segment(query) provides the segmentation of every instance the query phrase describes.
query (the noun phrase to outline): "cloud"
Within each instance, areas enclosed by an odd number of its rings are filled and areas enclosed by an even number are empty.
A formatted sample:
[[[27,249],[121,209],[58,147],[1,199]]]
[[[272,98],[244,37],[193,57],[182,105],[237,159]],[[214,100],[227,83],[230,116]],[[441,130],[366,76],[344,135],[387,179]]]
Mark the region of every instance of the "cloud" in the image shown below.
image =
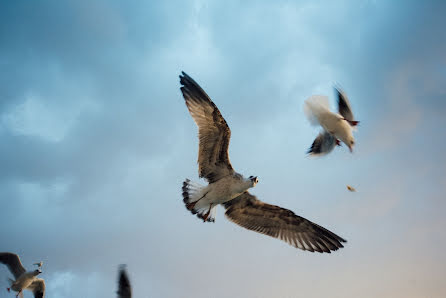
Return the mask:
[[[432,4],[410,3],[404,6],[389,3],[344,1],[336,3],[282,1],[267,3],[230,1],[224,3],[171,1],[158,3],[107,1],[62,3],[57,1],[5,4],[0,11],[0,132],[0,198],[0,237],[5,240],[1,249],[20,253],[25,264],[44,259],[49,297],[108,297],[115,294],[117,264],[128,263],[136,296],[178,297],[182,295],[199,297],[294,296],[361,296],[361,286],[372,297],[405,290],[415,294],[445,292],[435,278],[442,264],[441,253],[433,248],[430,260],[413,248],[406,254],[394,254],[422,238],[425,243],[436,237],[424,232],[441,217],[439,204],[444,142],[441,137],[444,88],[444,47],[442,10]],[[197,180],[197,130],[184,105],[177,78],[182,69],[192,76],[215,101],[233,131],[230,149],[232,165],[243,174],[258,174],[260,182],[253,191],[261,200],[285,206],[349,239],[346,248],[329,256],[300,253],[280,242],[242,229],[226,221],[220,210],[215,225],[204,225],[186,211],[181,200],[181,184],[185,177]],[[342,83],[362,124],[358,132],[358,151],[352,156],[343,147],[322,159],[305,159],[305,152],[316,134],[303,115],[302,103],[310,94],[323,93],[333,102],[332,82]],[[424,211],[417,216],[418,231],[404,225],[420,210]],[[359,188],[355,198],[346,193],[345,183]],[[423,265],[417,274],[410,258]],[[424,222],[422,214],[432,214],[432,221]],[[412,278],[421,282],[417,286],[405,283]],[[382,283],[382,267],[389,273]]]

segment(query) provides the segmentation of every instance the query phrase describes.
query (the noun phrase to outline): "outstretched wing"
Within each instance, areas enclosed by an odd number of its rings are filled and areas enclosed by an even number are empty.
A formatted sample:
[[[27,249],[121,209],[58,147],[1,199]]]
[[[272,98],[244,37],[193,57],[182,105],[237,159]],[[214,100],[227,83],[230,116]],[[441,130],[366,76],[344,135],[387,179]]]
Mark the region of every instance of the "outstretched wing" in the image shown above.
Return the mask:
[[[329,253],[343,247],[342,243],[347,241],[324,228],[306,219],[296,215],[291,211],[277,206],[264,203],[259,200],[254,196],[246,192],[235,199],[224,204],[226,210],[225,214],[229,220],[247,229],[280,239],[299,249],[310,251],[324,252]]]
[[[26,271],[22,264],[18,255],[12,253],[6,252],[2,252],[4,253],[0,253],[0,263],[4,264],[9,268],[10,272],[14,275],[15,279],[17,279]]]
[[[320,133],[319,134],[314,141],[311,146],[307,153],[311,155],[323,155],[327,154],[333,150],[335,148],[336,144],[336,139],[333,135],[326,131],[324,131]]]
[[[341,90],[335,87],[336,95],[337,93],[338,104],[338,108],[339,114],[341,114],[344,118],[350,122],[354,122],[354,118],[350,105],[349,101],[345,93]]]
[[[31,290],[32,290],[33,293],[35,298],[44,298],[45,294],[45,283],[43,279],[38,278],[27,288]]]
[[[118,283],[118,287],[119,287],[117,292],[118,296],[118,298],[131,298],[132,294],[132,292],[129,278],[125,269],[125,266],[121,266],[119,272]]]
[[[329,114],[331,114],[328,100],[328,96],[316,95],[312,95],[305,101],[304,108],[304,112],[311,125],[316,126],[320,126],[320,119],[325,117]]]
[[[229,159],[228,149],[229,145],[231,132],[225,120],[216,106],[200,86],[190,77],[186,73],[182,72],[180,76],[181,89],[185,102],[190,113],[199,128],[199,153],[198,157],[199,171],[199,176],[205,178],[211,183],[216,181],[225,176],[234,172]]]

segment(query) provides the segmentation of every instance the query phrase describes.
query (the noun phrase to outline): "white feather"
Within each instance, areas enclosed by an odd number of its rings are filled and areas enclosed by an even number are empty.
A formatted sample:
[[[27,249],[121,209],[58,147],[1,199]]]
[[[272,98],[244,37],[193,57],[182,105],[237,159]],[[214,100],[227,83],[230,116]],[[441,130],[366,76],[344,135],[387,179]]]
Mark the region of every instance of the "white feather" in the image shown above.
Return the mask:
[[[320,118],[325,116],[324,115],[331,112],[330,111],[328,99],[328,97],[327,96],[315,95],[314,95],[310,97],[305,101],[304,110],[304,111],[309,121],[313,126],[317,126],[320,125]]]

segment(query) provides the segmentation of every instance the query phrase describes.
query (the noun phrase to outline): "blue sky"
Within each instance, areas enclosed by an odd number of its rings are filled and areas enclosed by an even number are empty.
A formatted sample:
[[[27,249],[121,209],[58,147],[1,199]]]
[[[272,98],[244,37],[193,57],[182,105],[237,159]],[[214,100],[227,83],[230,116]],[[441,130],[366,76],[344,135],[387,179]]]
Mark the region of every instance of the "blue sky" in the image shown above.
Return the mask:
[[[48,298],[114,296],[118,264],[127,263],[136,297],[443,297],[446,293],[445,221],[446,160],[445,156],[446,68],[445,3],[438,1],[176,1],[3,1],[0,5],[0,185],[0,250],[19,253],[26,268],[43,259]],[[260,182],[251,192],[264,201],[286,207],[348,239],[345,248],[329,255],[305,253],[277,240],[242,229],[226,220],[220,209],[215,224],[203,224],[183,207],[180,187],[185,177],[197,181],[197,129],[180,96],[178,75],[183,70],[193,77],[213,99],[232,129],[230,152],[232,165],[242,174],[259,176]],[[303,113],[303,101],[314,93],[328,95],[334,108],[333,86],[336,82],[345,88],[361,126],[356,134],[357,145],[353,155],[343,146],[324,158],[309,158],[304,154],[319,131],[309,124]],[[6,287],[7,269],[0,267],[0,289]],[[356,186],[358,193],[348,193],[346,184]],[[6,291],[0,290],[0,297],[8,297]]]

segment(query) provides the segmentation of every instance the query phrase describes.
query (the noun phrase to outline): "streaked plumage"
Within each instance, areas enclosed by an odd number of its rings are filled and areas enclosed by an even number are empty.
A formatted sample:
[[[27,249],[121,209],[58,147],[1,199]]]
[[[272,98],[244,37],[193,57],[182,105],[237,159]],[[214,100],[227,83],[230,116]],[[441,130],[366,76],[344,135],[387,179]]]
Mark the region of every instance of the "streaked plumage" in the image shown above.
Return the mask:
[[[318,225],[298,216],[289,210],[262,202],[248,192],[247,189],[257,184],[257,177],[250,176],[247,182],[252,181],[252,186],[248,184],[242,185],[243,177],[234,171],[229,160],[228,150],[230,135],[230,129],[216,106],[198,84],[183,72],[180,78],[182,92],[188,108],[199,129],[199,176],[208,180],[209,186],[203,187],[187,179],[183,184],[183,195],[186,206],[193,213],[198,213],[200,218],[209,221],[214,221],[215,205],[222,204],[226,210],[225,215],[229,220],[247,229],[261,233],[284,241],[295,247],[303,250],[329,253],[342,247],[342,242],[346,242],[344,239]],[[224,199],[214,200],[209,210],[209,205],[199,205],[209,192],[223,194]],[[202,215],[208,210],[210,220]],[[231,198],[230,194],[237,194]]]
[[[199,171],[199,177],[204,178],[210,183],[206,186],[202,186],[187,179],[183,182],[183,199],[187,209],[205,221],[211,222],[215,221],[215,216],[216,206],[234,198],[241,194],[249,188],[255,186],[257,182],[257,177],[252,176],[245,178],[240,174],[235,172],[230,162],[228,151],[231,133],[228,125],[218,109],[205,92],[193,79],[183,72],[180,76],[181,90],[187,107],[191,115],[198,127],[199,147],[198,161]]]
[[[10,288],[18,293],[17,295],[21,294],[24,289],[29,290],[33,292],[35,298],[43,298],[45,294],[45,283],[43,279],[35,277],[41,273],[41,270],[39,269],[27,272],[23,266],[18,255],[8,252],[4,252],[0,254],[0,262],[6,265],[14,276],[16,280],[11,280],[11,286]]]

